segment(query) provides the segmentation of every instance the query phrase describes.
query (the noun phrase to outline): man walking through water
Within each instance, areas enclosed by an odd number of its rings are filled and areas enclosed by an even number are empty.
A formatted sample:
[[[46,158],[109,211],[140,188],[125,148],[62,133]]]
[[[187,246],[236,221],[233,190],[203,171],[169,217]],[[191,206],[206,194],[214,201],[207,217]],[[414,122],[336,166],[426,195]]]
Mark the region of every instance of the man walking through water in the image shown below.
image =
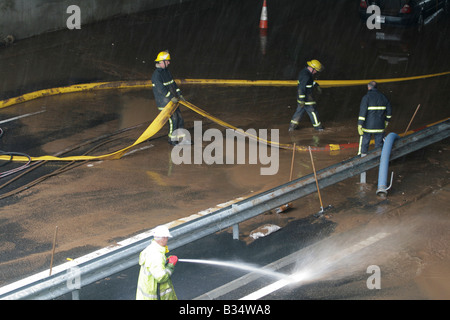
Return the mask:
[[[155,60],[156,64],[156,68],[151,77],[153,91],[157,107],[160,111],[171,101],[176,104],[180,100],[186,101],[185,100],[171,73],[168,68],[170,64],[171,56],[167,50],[159,53]],[[176,130],[179,129],[184,129],[184,121],[179,106],[177,108],[169,119],[169,127],[168,140],[169,144],[174,145],[178,144],[183,137],[182,130]],[[188,142],[183,140],[186,144]]]
[[[309,116],[313,126],[315,130],[320,131],[325,130],[320,121],[316,106],[316,103],[313,97],[313,92],[314,86],[318,86],[314,80],[314,76],[317,72],[321,72],[323,68],[322,64],[317,60],[312,60],[307,62],[307,67],[306,67],[300,71],[299,75],[297,91],[298,95],[297,100],[297,108],[291,120],[289,128],[290,132],[298,128],[299,123],[304,113],[307,112]]]

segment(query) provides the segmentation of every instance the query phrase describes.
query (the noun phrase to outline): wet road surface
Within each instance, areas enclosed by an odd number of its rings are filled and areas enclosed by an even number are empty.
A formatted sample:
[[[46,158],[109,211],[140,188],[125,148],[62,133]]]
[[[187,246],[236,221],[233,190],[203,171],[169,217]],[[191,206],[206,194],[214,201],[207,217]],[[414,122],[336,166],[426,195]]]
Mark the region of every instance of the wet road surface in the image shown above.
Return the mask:
[[[420,33],[413,28],[384,28],[378,32],[370,32],[359,20],[353,1],[324,1],[318,6],[315,1],[290,2],[280,1],[269,7],[269,30],[265,40],[258,30],[260,1],[247,1],[243,4],[230,0],[210,5],[198,1],[166,9],[155,10],[84,27],[78,32],[65,30],[19,41],[13,46],[0,50],[0,71],[8,77],[0,87],[1,99],[40,89],[86,82],[150,78],[154,57],[160,50],[169,48],[173,59],[171,70],[176,78],[261,79],[293,80],[308,59],[317,58],[327,67],[318,79],[371,79],[411,76],[450,71],[449,19],[441,19],[429,25]],[[258,165],[174,165],[171,161],[171,148],[166,142],[166,126],[158,135],[141,145],[146,148],[117,161],[100,161],[72,164],[70,169],[23,190],[21,186],[63,167],[62,163],[47,163],[2,188],[0,215],[1,240],[0,285],[48,268],[55,225],[59,230],[55,263],[59,264],[156,226],[197,212],[235,198],[264,191],[289,180],[291,151],[280,151],[280,169],[275,176],[260,176]],[[2,150],[26,153],[35,156],[59,153],[74,148],[66,154],[105,154],[131,144],[157,114],[151,90],[112,90],[42,98],[0,110],[2,120],[29,113],[33,115],[3,124]],[[296,88],[225,87],[186,85],[181,88],[186,99],[221,119],[241,128],[280,129],[280,142],[316,146],[327,144],[357,142],[356,121],[360,99],[365,93],[365,87],[328,88],[317,98],[320,117],[327,130],[317,134],[305,116],[299,130],[289,136],[287,128],[295,107]],[[398,219],[402,215],[393,209],[439,191],[448,193],[448,140],[394,162],[397,185],[385,201],[375,195],[376,172],[368,172],[368,186],[359,186],[357,177],[323,190],[324,202],[333,204],[336,209],[318,232],[323,237],[348,230],[365,223],[373,216],[388,212],[387,218]],[[387,131],[400,133],[405,130],[417,106],[422,104],[412,126],[416,128],[448,117],[448,108],[450,76],[381,85],[379,89],[388,95],[394,107],[393,119]],[[284,215],[267,215],[255,219],[242,228],[243,237],[259,225],[271,222],[283,227],[280,236],[295,237],[300,222],[308,232],[299,238],[308,243],[316,242],[317,225],[306,218],[319,209],[317,195],[312,195],[300,200],[293,209]],[[271,253],[286,242],[267,237],[251,244],[230,242],[231,250],[237,259],[263,265],[276,259]],[[448,272],[441,269],[441,263],[449,260],[448,247],[441,242],[449,236],[438,233],[435,241],[430,240],[430,247],[417,249],[417,260],[438,262],[439,277],[448,277]],[[184,273],[190,269],[202,279],[201,267],[181,264],[175,277],[180,298],[191,299],[205,292],[191,292]],[[316,170],[355,156],[356,149],[315,154]],[[312,172],[308,153],[297,153],[294,178],[301,177]],[[228,258],[209,252],[194,252],[189,248],[176,250],[181,257]],[[182,107],[187,129],[192,129],[193,121],[203,119]],[[297,296],[291,292],[291,298],[328,298],[325,293]],[[116,299],[132,299],[133,285],[125,290],[128,294],[110,297]],[[425,293],[410,294],[404,297],[434,297],[433,288]],[[360,297],[343,292],[327,296],[335,298]],[[294,242],[285,252],[305,246]],[[204,129],[217,126],[204,121]],[[441,222],[448,225],[448,217],[442,215]],[[263,250],[267,252],[267,257],[257,256]],[[7,176],[2,183],[12,180],[14,176]],[[442,246],[436,250],[431,242]],[[438,216],[446,210],[435,210]]]

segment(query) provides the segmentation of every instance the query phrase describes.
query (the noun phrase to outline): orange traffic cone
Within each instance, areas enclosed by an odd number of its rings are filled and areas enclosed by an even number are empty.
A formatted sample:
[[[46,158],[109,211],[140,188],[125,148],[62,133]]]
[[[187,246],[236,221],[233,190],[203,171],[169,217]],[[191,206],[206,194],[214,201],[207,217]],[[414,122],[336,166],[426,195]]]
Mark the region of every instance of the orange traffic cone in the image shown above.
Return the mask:
[[[268,27],[267,9],[267,7],[266,0],[264,0],[262,10],[260,19],[260,23],[259,28],[262,29],[267,29]]]
[[[260,29],[260,34],[261,50],[263,55],[265,55],[266,51],[267,41],[267,32],[268,24],[267,11],[267,7],[266,0],[264,0],[261,15],[259,27]]]

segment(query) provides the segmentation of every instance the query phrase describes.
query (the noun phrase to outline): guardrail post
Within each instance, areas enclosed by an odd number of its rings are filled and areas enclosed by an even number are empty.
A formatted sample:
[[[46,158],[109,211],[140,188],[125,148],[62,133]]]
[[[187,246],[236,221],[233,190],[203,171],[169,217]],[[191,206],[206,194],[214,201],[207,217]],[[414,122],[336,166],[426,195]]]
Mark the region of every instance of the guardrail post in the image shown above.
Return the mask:
[[[73,290],[72,293],[72,300],[80,300],[80,291],[78,288],[77,290]]]
[[[366,182],[366,172],[362,172],[360,175],[360,182],[361,184],[365,184]]]
[[[235,224],[234,226],[233,224],[233,240],[239,240],[239,224]]]
[[[361,184],[365,184],[366,182],[366,172],[362,172],[360,175],[360,182]],[[361,154],[361,158],[362,157],[366,156],[366,154]]]

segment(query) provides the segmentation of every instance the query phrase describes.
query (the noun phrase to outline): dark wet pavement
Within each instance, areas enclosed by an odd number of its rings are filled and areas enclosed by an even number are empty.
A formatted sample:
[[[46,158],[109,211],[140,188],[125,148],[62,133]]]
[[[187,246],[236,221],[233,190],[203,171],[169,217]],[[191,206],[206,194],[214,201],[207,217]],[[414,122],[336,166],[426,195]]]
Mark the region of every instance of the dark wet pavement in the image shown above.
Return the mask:
[[[441,18],[419,32],[414,28],[383,28],[379,31],[369,31],[360,21],[353,1],[279,1],[269,5],[269,26],[267,38],[262,38],[258,28],[261,2],[227,0],[214,3],[197,1],[119,18],[83,27],[76,31],[64,30],[18,41],[14,46],[0,49],[0,72],[6,80],[0,84],[0,99],[11,98],[30,91],[85,82],[149,79],[154,68],[153,59],[160,50],[169,49],[173,59],[171,69],[175,78],[294,80],[308,59],[319,59],[326,68],[319,78],[325,80],[378,79],[437,73],[450,70],[450,19]],[[166,143],[166,127],[151,140],[142,144],[145,149],[119,160],[76,164],[72,169],[49,178],[19,193],[1,199],[0,217],[1,237],[0,285],[48,268],[54,227],[58,224],[59,232],[56,262],[61,263],[156,226],[197,212],[235,198],[267,190],[288,180],[292,152],[280,150],[280,170],[276,176],[259,176],[259,166],[227,165],[174,165],[170,159],[171,147]],[[1,120],[29,113],[37,114],[3,124],[2,150],[26,153],[35,156],[59,153],[73,147],[69,154],[105,154],[131,144],[157,114],[150,89],[99,91],[42,98],[0,110]],[[241,128],[280,129],[280,142],[314,146],[357,142],[356,121],[361,97],[365,94],[366,86],[327,88],[317,97],[319,114],[326,128],[325,132],[315,133],[306,116],[302,119],[301,128],[292,135],[287,132],[288,123],[295,109],[296,88],[292,87],[236,87],[185,85],[181,87],[187,100],[225,121]],[[394,107],[393,119],[387,131],[402,133],[406,128],[417,106],[422,104],[411,128],[416,128],[448,117],[450,76],[379,85],[380,90],[387,94]],[[437,148],[422,152],[411,160],[396,161],[403,193],[394,192],[395,205],[415,199],[418,190],[432,191],[448,185],[448,142],[443,141]],[[349,215],[338,224],[337,230],[344,230],[367,219],[347,213],[355,208],[370,213],[384,212],[372,190],[361,189],[355,179],[324,191],[324,199]],[[298,208],[281,217],[269,217],[283,227],[320,209],[316,198],[312,196],[300,201]],[[10,192],[64,166],[60,163],[49,163],[0,189],[1,195]],[[315,153],[316,168],[320,169],[354,156],[357,150]],[[308,154],[297,153],[294,178],[312,173]],[[182,107],[187,126],[191,130],[194,121],[202,118]],[[425,159],[424,170],[433,170],[436,175],[422,180],[421,161]],[[369,172],[370,183],[375,184],[376,172]],[[267,221],[266,217],[252,223],[250,228]],[[214,123],[204,121],[204,128],[217,127]],[[193,297],[181,289],[181,296],[188,299]],[[349,192],[342,198],[342,187]],[[2,183],[14,178],[9,175]]]

